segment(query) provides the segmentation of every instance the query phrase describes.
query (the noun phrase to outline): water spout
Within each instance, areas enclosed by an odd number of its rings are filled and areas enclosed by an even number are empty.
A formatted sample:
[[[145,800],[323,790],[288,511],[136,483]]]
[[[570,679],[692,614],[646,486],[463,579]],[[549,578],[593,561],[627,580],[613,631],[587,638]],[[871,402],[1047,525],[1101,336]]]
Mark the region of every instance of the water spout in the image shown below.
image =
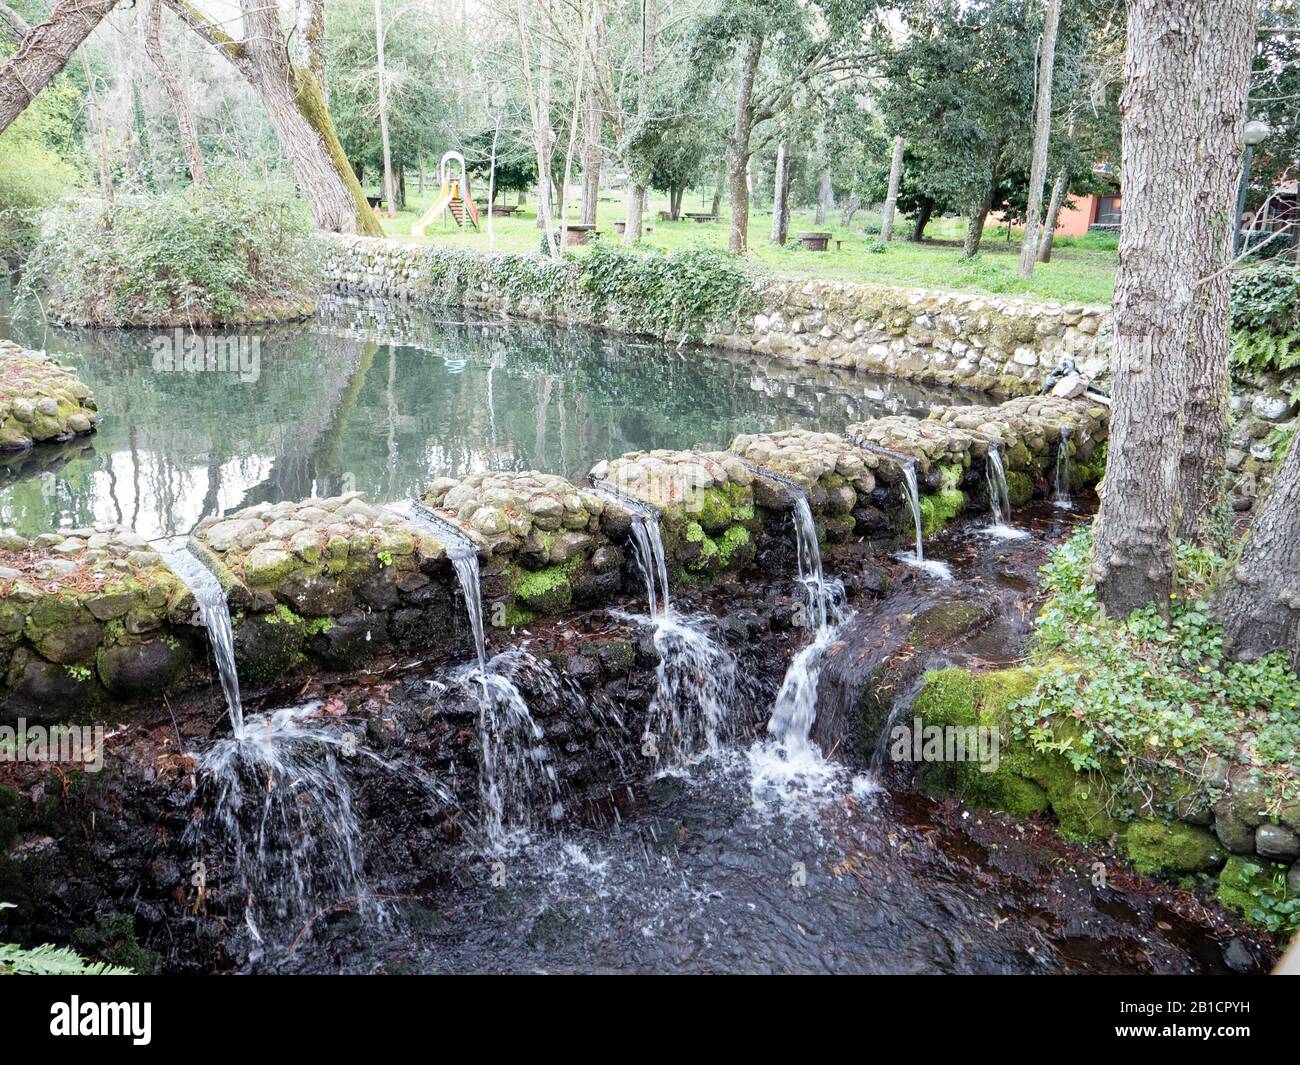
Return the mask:
[[[1070,427],[1062,424],[1060,440],[1058,445],[1055,476],[1053,505],[1059,509],[1073,510],[1071,495],[1070,440]]]
[[[225,592],[218,578],[189,547],[184,536],[155,542],[154,546],[172,570],[191,591],[198,605],[201,618],[207,630],[234,734],[239,737],[243,729],[244,719],[234,652],[232,623]]]
[[[986,476],[992,511],[993,523],[982,531],[999,539],[1018,539],[1026,537],[1028,533],[1010,524],[1011,504],[1008,482],[1000,450],[997,445],[990,445],[986,466]]]

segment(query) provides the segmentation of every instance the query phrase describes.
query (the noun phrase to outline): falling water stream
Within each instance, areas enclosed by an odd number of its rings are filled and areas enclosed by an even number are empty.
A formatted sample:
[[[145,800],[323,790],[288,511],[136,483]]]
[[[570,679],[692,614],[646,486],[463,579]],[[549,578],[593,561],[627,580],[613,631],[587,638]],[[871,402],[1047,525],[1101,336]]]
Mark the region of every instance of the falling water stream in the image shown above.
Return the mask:
[[[188,546],[185,536],[155,542],[154,546],[172,570],[192,592],[199,607],[200,615],[207,630],[229,714],[232,730],[237,735],[242,731],[244,722],[234,651],[233,629],[225,592],[218,578]]]
[[[518,648],[489,659],[487,655],[477,547],[464,531],[423,505],[413,501],[404,509],[392,508],[416,528],[431,535],[444,546],[456,574],[471,625],[478,666],[463,679],[477,682],[479,709],[481,827],[488,850],[501,852],[515,829],[526,829],[530,822],[530,810],[540,805],[555,805],[556,777],[544,744],[544,733],[533,717],[515,677],[521,672],[549,673],[531,654]]]
[[[1059,509],[1072,510],[1074,505],[1071,497],[1070,440],[1070,427],[1062,424],[1061,437],[1058,445],[1055,475],[1053,505]]]
[[[1029,535],[1026,531],[1010,524],[1012,504],[1004,465],[999,447],[992,444],[989,448],[986,469],[986,476],[992,511],[993,523],[982,531],[999,539],[1020,539]]]
[[[657,689],[648,713],[643,753],[669,766],[683,765],[703,753],[717,753],[725,738],[728,709],[737,696],[736,658],[709,634],[706,618],[679,613],[671,607],[667,561],[658,510],[603,480],[593,480],[591,489],[632,515],[631,539],[634,556],[644,581],[650,623],[654,626],[653,642],[658,656]]]

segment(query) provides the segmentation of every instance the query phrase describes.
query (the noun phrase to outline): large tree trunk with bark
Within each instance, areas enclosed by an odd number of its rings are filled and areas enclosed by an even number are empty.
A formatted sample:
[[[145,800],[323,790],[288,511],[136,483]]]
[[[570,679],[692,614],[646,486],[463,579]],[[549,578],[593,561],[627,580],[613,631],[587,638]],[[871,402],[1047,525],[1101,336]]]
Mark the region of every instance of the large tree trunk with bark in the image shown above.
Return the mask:
[[[1025,224],[1019,263],[1019,275],[1026,278],[1031,276],[1037,259],[1041,207],[1051,127],[1052,88],[1056,35],[1060,12],[1060,0],[1048,0],[1041,42],[1041,52],[1037,71],[1038,91],[1036,106],[1036,118]]]
[[[397,206],[396,191],[392,160],[388,107],[388,89],[385,59],[386,45],[386,31],[383,19],[382,0],[372,0],[376,35],[376,65],[378,100],[378,114],[380,126],[384,184],[385,206],[390,218],[395,216]]]
[[[880,239],[884,242],[891,241],[904,159],[905,139],[901,133],[894,138],[889,179],[881,230]]]
[[[370,211],[359,183],[343,151],[315,76],[306,68],[290,62],[277,7],[258,0],[240,0],[244,40],[235,40],[187,0],[164,0],[190,28],[227,58],[257,92],[300,188],[307,199],[316,226],[327,231],[382,236],[382,228]]]
[[[1109,455],[1094,539],[1093,574],[1102,603],[1117,618],[1151,602],[1166,606],[1173,591],[1174,547],[1188,362],[1186,355],[1205,232],[1216,223],[1201,214],[1202,131],[1192,106],[1205,90],[1205,49],[1218,47],[1212,31],[1223,0],[1129,0],[1122,134],[1124,146],[1121,180],[1125,201],[1114,303],[1115,338],[1112,356],[1113,379]]]
[[[0,134],[10,125],[49,81],[62,71],[73,54],[109,12],[116,6],[117,0],[59,0],[46,20],[26,31],[16,53],[0,70]]]
[[[728,179],[731,214],[728,249],[732,254],[744,254],[747,248],[749,205],[748,169],[750,157],[750,143],[754,120],[753,93],[754,83],[763,48],[763,38],[751,34],[747,39],[740,70],[737,92],[736,113],[728,150]]]
[[[146,16],[145,51],[156,69],[170,104],[178,126],[180,140],[192,182],[198,186],[206,183],[205,165],[189,100],[180,81],[166,59],[161,42],[161,0],[149,0]]]
[[[967,227],[963,247],[963,257],[968,259],[977,254],[982,242],[982,238],[987,218],[991,210],[993,193],[991,184],[989,189],[979,206],[967,219]]]
[[[1206,542],[1213,528],[1215,512],[1222,500],[1226,470],[1227,414],[1229,395],[1231,264],[1233,256],[1233,228],[1255,28],[1253,0],[1216,0],[1211,6],[1215,41],[1203,50],[1204,73],[1199,115],[1201,138],[1198,172],[1201,180],[1196,211],[1204,223],[1197,232],[1199,258],[1192,324],[1187,343],[1188,390],[1185,402],[1177,536],[1190,542]]]
[[[641,81],[638,90],[638,118],[643,122],[650,116],[653,99],[653,87],[656,63],[657,19],[657,0],[642,0]],[[633,177],[628,189],[623,244],[628,245],[635,244],[641,239],[645,206],[647,199],[647,185]]]
[[[1064,204],[1065,195],[1068,184],[1068,171],[1066,167],[1061,167],[1054,181],[1045,224],[1040,235],[1037,254],[1037,262],[1050,262],[1056,229],[1059,223],[1059,216]]]
[[[935,205],[933,200],[927,198],[920,202],[909,239],[912,242],[920,243],[924,238],[924,233],[932,217]]]
[[[856,212],[861,209],[862,204],[861,199],[858,193],[854,192],[847,197],[841,216],[841,225],[846,227],[849,226]]]
[[[819,193],[815,218],[815,224],[820,225],[825,224],[830,214],[834,209],[834,196],[833,179],[830,170],[824,169],[820,172],[819,183]]]
[[[325,62],[325,44],[326,38],[324,0],[295,0],[295,29],[294,34],[295,52],[297,63],[311,72],[316,79],[326,100],[329,96]]]
[[[592,66],[593,74],[586,92],[584,123],[583,166],[583,188],[580,220],[583,225],[596,224],[602,162],[603,115],[600,101],[598,79],[608,64],[603,5],[601,0],[595,0],[592,6],[591,18]]]
[[[1300,672],[1300,434],[1296,434],[1267,494],[1257,504],[1257,513],[1244,539],[1240,556],[1214,599],[1213,611],[1224,626],[1225,651],[1234,659],[1250,661],[1277,650],[1287,653],[1292,668]]]
[[[785,245],[788,233],[789,207],[788,199],[790,182],[789,151],[788,141],[783,138],[778,145],[774,176],[771,241],[779,245]]]

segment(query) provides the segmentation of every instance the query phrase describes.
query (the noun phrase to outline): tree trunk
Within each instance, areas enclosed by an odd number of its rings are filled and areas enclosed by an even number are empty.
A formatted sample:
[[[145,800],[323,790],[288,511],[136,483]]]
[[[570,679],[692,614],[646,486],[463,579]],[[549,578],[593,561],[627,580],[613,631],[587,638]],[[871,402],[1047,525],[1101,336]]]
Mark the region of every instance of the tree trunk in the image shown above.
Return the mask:
[[[980,205],[968,218],[968,223],[963,246],[963,257],[967,259],[972,258],[979,250],[987,217],[991,210],[993,193],[991,184],[989,189]]]
[[[105,111],[100,103],[95,85],[95,79],[86,54],[82,52],[81,59],[87,86],[87,102],[96,132],[98,166],[101,194],[105,201],[111,203],[114,199],[114,187],[108,141],[108,131]]]
[[[1187,365],[1186,352],[1202,241],[1196,235],[1213,221],[1197,217],[1201,168],[1199,123],[1187,111],[1203,87],[1198,77],[1202,50],[1216,0],[1129,0],[1125,86],[1122,101],[1122,185],[1125,200],[1115,290],[1112,406],[1108,466],[1100,490],[1101,506],[1095,527],[1093,573],[1100,598],[1112,616],[1122,617],[1153,601],[1166,608],[1173,590],[1174,544]]]
[[[295,0],[295,24],[294,39],[296,50],[297,63],[311,72],[315,77],[324,97],[328,102],[329,96],[325,62],[325,0]]]
[[[815,219],[815,223],[820,226],[826,224],[827,219],[834,208],[834,191],[832,174],[829,169],[823,169],[820,174],[819,185],[819,194]]]
[[[378,107],[382,151],[385,203],[386,211],[391,219],[396,214],[396,189],[392,164],[385,62],[386,33],[383,21],[382,0],[373,0],[374,19],[376,36]]]
[[[749,205],[749,189],[747,176],[750,154],[750,141],[753,124],[753,87],[763,48],[763,39],[751,33],[747,39],[746,47],[739,74],[735,120],[728,150],[728,179],[731,210],[728,250],[733,254],[744,254],[747,248]]]
[[[161,42],[161,0],[149,0],[146,16],[146,29],[144,43],[146,53],[157,70],[177,122],[180,141],[186,158],[191,180],[196,185],[206,184],[206,172],[192,111],[182,85],[165,57]]]
[[[725,172],[719,175],[715,186],[711,204],[711,215],[716,218],[719,214],[724,190],[725,178]]]
[[[905,138],[901,133],[894,138],[888,187],[880,236],[882,242],[890,242],[892,236],[904,158]]]
[[[1204,72],[1199,117],[1201,134],[1198,174],[1201,179],[1195,215],[1202,221],[1196,234],[1200,259],[1196,267],[1198,283],[1187,347],[1188,387],[1184,408],[1184,434],[1180,470],[1177,536],[1189,542],[1206,543],[1214,526],[1215,513],[1222,502],[1226,469],[1227,414],[1230,390],[1229,374],[1231,274],[1236,196],[1241,173],[1241,153],[1255,31],[1253,0],[1217,0],[1211,5],[1215,40],[1204,52]]]
[[[597,217],[602,157],[603,116],[599,93],[598,77],[607,65],[604,13],[601,0],[594,0],[591,11],[592,25],[593,75],[586,93],[585,108],[583,162],[583,189],[580,221],[587,225],[596,224]]]
[[[418,189],[418,195],[422,197],[425,193],[426,187],[426,166],[424,160],[420,159],[417,165],[418,177],[417,191]]]
[[[259,95],[298,184],[307,199],[316,227],[327,231],[382,236],[383,231],[369,206],[340,144],[318,82],[309,69],[290,63],[277,8],[257,0],[240,0],[244,39],[237,42],[187,0],[164,0],[185,23],[234,65]]]
[[[1043,263],[1050,262],[1056,229],[1059,223],[1059,216],[1064,204],[1065,195],[1068,184],[1068,170],[1063,166],[1058,172],[1054,181],[1045,224],[1040,236],[1036,260]]]
[[[853,192],[848,197],[841,215],[841,225],[846,227],[850,225],[852,219],[856,212],[861,209],[861,199],[857,192]]]
[[[1214,599],[1213,612],[1224,625],[1224,647],[1232,659],[1250,661],[1277,650],[1287,653],[1292,670],[1300,671],[1300,434],[1296,434],[1267,494],[1257,504],[1257,513],[1244,539],[1240,557]]]
[[[657,12],[657,0],[642,0],[641,82],[638,88],[638,118],[643,121],[649,117],[653,100],[653,85],[656,66]],[[634,178],[628,190],[623,243],[628,246],[637,243],[642,237],[643,215],[647,198],[647,186]]]
[[[788,233],[788,201],[789,183],[788,141],[783,138],[778,145],[774,177],[771,241],[776,244],[784,246]]]
[[[1031,277],[1037,257],[1042,195],[1045,176],[1051,125],[1052,88],[1056,35],[1060,12],[1060,0],[1047,0],[1041,44],[1041,55],[1037,72],[1038,90],[1036,108],[1036,119],[1025,224],[1019,264],[1019,276],[1026,278]]]
[[[913,225],[909,240],[918,243],[923,240],[925,231],[934,211],[934,201],[927,198],[921,201]]]
[[[118,0],[59,0],[47,18],[26,33],[16,53],[0,70],[0,134],[10,125],[44,86],[64,68],[72,55],[116,4]]]

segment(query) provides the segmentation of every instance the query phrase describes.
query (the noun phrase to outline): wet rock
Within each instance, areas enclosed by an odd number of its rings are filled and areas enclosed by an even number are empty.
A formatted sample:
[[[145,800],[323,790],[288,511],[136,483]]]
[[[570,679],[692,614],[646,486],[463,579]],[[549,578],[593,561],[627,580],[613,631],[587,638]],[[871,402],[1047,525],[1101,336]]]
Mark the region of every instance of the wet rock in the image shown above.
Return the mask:
[[[158,639],[107,646],[100,651],[97,663],[98,673],[105,687],[114,694],[123,697],[135,697],[157,694],[169,689],[184,671],[190,660],[187,648],[174,638]]]
[[[1300,857],[1300,836],[1290,829],[1279,825],[1265,824],[1256,827],[1254,845],[1257,852],[1264,857],[1279,860],[1292,860]]]
[[[1253,971],[1256,967],[1255,959],[1248,946],[1240,939],[1234,937],[1227,945],[1223,953],[1223,959],[1226,966],[1237,973],[1247,973]]]
[[[362,611],[353,611],[334,619],[332,624],[310,639],[312,651],[322,658],[342,668],[357,668],[373,657],[388,641],[387,614]]]

